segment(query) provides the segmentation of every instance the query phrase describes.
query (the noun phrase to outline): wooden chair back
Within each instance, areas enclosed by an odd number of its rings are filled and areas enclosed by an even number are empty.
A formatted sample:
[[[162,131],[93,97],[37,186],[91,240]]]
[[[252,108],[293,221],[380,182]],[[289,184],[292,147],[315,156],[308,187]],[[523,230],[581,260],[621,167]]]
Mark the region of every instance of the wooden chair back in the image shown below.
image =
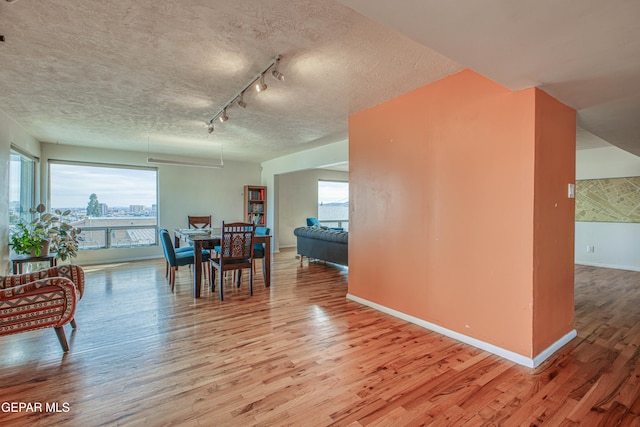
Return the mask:
[[[197,229],[206,228],[211,228],[212,220],[212,215],[206,216],[188,216],[188,228],[193,228]]]
[[[234,270],[238,270],[236,281],[239,288],[240,286],[242,269],[249,269],[249,293],[253,296],[253,270],[252,266],[254,253],[254,245],[255,225],[250,223],[226,223],[222,222],[221,235],[221,243],[219,249],[219,257],[211,260],[212,269],[211,274],[211,289],[215,291],[216,275],[214,270],[218,270],[220,282],[220,300],[224,300],[223,291],[223,275],[225,271]]]
[[[253,252],[254,248],[253,243],[255,232],[255,224],[238,222],[226,224],[222,222],[220,257],[224,260],[251,260],[253,257]]]

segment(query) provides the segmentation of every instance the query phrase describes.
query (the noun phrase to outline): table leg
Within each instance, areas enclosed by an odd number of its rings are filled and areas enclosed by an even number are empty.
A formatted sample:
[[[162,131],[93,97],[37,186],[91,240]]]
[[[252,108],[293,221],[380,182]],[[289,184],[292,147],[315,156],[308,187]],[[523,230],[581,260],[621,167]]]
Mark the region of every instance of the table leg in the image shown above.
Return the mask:
[[[267,238],[265,244],[265,256],[263,260],[266,264],[266,274],[265,287],[270,287],[271,271],[271,255],[270,244],[271,238]]]
[[[194,253],[194,269],[193,273],[194,279],[194,297],[199,299],[201,292],[202,268],[202,242],[194,239],[193,243]]]

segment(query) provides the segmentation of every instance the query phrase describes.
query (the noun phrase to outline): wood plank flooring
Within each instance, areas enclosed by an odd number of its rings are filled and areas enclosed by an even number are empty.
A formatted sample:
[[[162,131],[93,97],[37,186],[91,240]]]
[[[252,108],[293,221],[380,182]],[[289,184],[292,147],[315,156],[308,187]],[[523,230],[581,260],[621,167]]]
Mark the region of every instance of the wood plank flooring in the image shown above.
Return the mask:
[[[256,275],[253,298],[248,296],[246,279],[239,291],[227,282],[224,303],[207,289],[199,301],[192,298],[190,269],[180,268],[174,294],[164,276],[164,260],[87,267],[87,291],[77,311],[78,329],[73,333],[66,326],[71,352],[63,355],[53,330],[47,329],[0,338],[0,423],[4,426],[178,426],[414,426],[422,425],[445,426],[640,426],[640,273],[576,266],[576,328],[579,336],[535,371],[347,300],[347,272],[321,263],[300,264],[292,250],[274,256],[272,288],[264,289],[260,273]],[[35,412],[12,412],[5,402],[31,403]],[[47,405],[58,404],[58,412],[45,411]],[[42,412],[32,405],[43,404]]]

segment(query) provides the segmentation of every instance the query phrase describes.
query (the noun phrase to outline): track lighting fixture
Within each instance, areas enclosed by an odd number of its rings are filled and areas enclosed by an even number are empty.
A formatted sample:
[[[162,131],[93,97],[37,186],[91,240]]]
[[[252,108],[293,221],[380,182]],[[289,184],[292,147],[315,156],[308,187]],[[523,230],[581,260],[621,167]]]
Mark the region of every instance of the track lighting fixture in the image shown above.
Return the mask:
[[[279,70],[280,54],[271,60],[266,67],[261,70],[254,78],[228,101],[220,111],[211,118],[211,120],[205,123],[209,133],[214,132],[213,123],[217,118],[221,122],[226,122],[229,118],[227,110],[235,104],[244,109],[247,105],[243,98],[244,94],[250,87],[254,86],[259,93],[267,89],[267,85],[265,82],[265,74],[270,70],[273,78],[280,81],[284,81],[284,75]]]

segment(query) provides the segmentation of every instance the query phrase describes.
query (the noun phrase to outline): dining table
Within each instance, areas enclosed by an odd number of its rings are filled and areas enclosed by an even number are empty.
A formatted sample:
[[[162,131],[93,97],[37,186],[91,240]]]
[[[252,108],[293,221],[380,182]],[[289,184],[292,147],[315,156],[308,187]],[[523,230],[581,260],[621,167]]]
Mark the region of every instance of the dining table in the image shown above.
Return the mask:
[[[199,298],[201,293],[202,277],[202,249],[212,250],[216,246],[220,246],[221,239],[219,232],[214,229],[174,229],[174,245],[177,249],[182,241],[189,243],[194,249],[194,272],[193,276],[194,294],[194,298]],[[254,235],[254,244],[264,244],[265,248],[263,261],[265,264],[265,288],[270,287],[271,269],[271,235]]]

